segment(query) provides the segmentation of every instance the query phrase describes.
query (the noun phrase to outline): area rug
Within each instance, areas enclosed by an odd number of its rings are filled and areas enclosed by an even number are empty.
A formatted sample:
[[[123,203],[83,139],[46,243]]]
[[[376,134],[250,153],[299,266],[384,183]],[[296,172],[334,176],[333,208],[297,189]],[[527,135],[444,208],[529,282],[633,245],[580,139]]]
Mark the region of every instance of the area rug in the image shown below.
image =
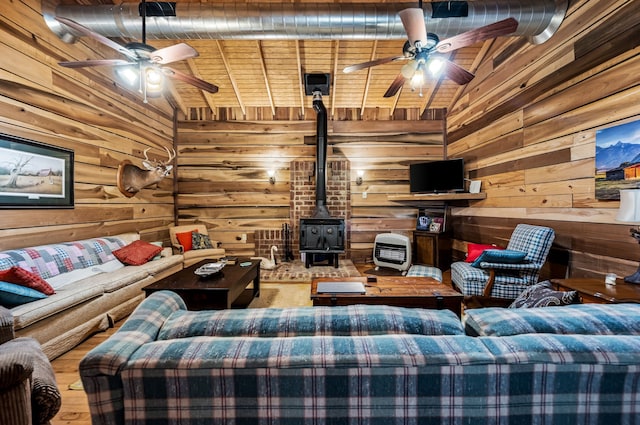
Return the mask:
[[[312,302],[310,298],[310,292],[311,286],[308,281],[307,283],[261,283],[260,288],[260,296],[253,299],[247,308],[274,308],[301,307],[312,306]]]
[[[340,259],[338,269],[331,265],[323,266],[312,266],[306,269],[303,262],[299,260],[295,260],[291,262],[281,262],[275,270],[261,270],[260,282],[283,282],[310,283],[314,278],[337,277],[357,277],[361,276],[351,260],[345,259]]]

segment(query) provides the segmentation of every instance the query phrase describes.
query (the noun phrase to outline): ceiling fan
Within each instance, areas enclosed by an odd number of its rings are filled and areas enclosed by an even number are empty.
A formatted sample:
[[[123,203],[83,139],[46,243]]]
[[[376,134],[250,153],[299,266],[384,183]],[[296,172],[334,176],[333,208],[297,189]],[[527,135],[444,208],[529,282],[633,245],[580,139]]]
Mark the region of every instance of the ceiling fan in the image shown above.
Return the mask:
[[[462,85],[467,84],[474,78],[473,74],[437,53],[447,53],[476,43],[488,39],[513,33],[518,28],[518,21],[512,18],[508,18],[440,41],[437,35],[426,31],[424,16],[422,8],[408,8],[398,12],[408,38],[403,47],[403,55],[378,59],[371,61],[345,67],[343,72],[348,73],[375,66],[399,60],[408,60],[409,62],[403,66],[401,71],[384,94],[384,97],[392,97],[402,88],[406,80],[412,80],[412,89],[419,85],[421,90],[424,79],[425,71],[429,70],[434,74],[441,72],[447,77],[456,83]]]
[[[143,92],[146,103],[148,94],[153,94],[148,90],[155,90],[159,96],[162,86],[162,80],[164,76],[185,82],[207,92],[214,93],[218,92],[218,87],[208,82],[164,65],[199,56],[197,51],[185,43],[181,43],[164,48],[156,49],[146,43],[146,6],[144,0],[141,4],[142,26],[142,42],[132,42],[122,45],[111,40],[70,19],[56,16],[56,20],[78,32],[93,39],[122,54],[127,59],[104,59],[77,61],[63,61],[58,64],[64,67],[73,68],[100,66],[110,66],[115,67],[116,74],[121,76],[129,72],[134,72],[141,92]]]

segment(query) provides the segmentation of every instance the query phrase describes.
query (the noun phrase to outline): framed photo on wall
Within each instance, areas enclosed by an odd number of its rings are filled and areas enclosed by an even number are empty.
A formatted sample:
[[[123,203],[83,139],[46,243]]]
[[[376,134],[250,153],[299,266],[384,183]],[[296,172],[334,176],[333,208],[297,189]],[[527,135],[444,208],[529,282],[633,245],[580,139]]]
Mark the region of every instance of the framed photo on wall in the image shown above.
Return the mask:
[[[0,208],[72,208],[74,204],[73,178],[74,164],[74,151],[4,134],[0,134]]]
[[[640,187],[640,119],[596,131],[596,148],[595,163],[596,167],[595,184],[595,194],[597,200],[620,200],[620,189],[634,189]]]

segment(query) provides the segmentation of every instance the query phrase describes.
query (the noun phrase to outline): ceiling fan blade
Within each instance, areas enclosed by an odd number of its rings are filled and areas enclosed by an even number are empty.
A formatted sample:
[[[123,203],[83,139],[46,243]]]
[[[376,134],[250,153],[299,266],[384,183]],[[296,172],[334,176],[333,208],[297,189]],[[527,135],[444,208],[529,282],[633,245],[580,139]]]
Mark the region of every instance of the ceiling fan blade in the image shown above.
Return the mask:
[[[218,87],[210,83],[198,78],[181,72],[171,68],[166,67],[162,67],[163,73],[169,77],[174,79],[179,80],[192,85],[202,90],[212,93],[218,92]]]
[[[420,8],[407,8],[399,12],[399,15],[406,33],[407,33],[408,39],[412,46],[418,41],[420,42],[422,46],[426,46],[427,40],[427,34],[423,10]]]
[[[353,65],[345,67],[343,70],[344,73],[349,73],[367,68],[374,66],[383,64],[388,63],[399,60],[410,59],[410,58],[403,56],[397,56],[393,57],[381,58],[375,60]]]
[[[477,42],[501,36],[510,34],[516,31],[518,26],[518,21],[513,18],[508,18],[489,25],[477,28],[449,38],[441,41],[436,47],[436,51],[443,53],[450,52],[460,48],[475,44]]]
[[[166,64],[199,56],[198,52],[192,47],[184,43],[179,43],[171,46],[155,50],[150,54],[150,58],[153,62],[161,64]]]
[[[64,67],[71,68],[91,67],[96,66],[115,66],[131,64],[131,62],[119,59],[104,59],[100,60],[96,60],[74,61],[67,61],[59,62],[59,65]]]
[[[60,17],[55,17],[55,19],[65,25],[66,25],[80,33],[93,39],[107,46],[132,59],[137,59],[136,55],[125,47],[99,34],[92,31],[88,28],[72,20],[66,18]]]
[[[383,96],[384,98],[392,97],[401,89],[404,84],[405,80],[404,76],[400,72],[396,77],[387,90]]]
[[[445,59],[444,64],[443,74],[448,78],[458,84],[463,85],[468,83],[474,78],[474,74],[473,74],[451,61]]]

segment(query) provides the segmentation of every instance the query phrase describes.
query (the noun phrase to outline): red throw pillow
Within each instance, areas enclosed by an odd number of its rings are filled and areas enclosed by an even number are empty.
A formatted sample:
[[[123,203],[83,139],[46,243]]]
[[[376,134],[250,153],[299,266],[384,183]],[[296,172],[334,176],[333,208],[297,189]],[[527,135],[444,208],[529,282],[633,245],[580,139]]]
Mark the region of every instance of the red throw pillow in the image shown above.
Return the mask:
[[[0,271],[0,281],[3,281],[16,284],[36,290],[47,295],[51,295],[55,293],[54,289],[44,280],[36,274],[16,266],[14,266],[9,269]]]
[[[465,261],[471,263],[475,261],[481,254],[484,250],[491,249],[505,249],[494,245],[486,244],[482,244],[468,243],[468,252]]]
[[[180,233],[176,233],[176,237],[178,241],[182,246],[184,250],[184,252],[191,250],[192,250],[192,233],[198,229],[194,229],[194,230],[187,232]]]
[[[149,261],[162,251],[162,247],[141,240],[137,240],[117,250],[113,251],[113,253],[119,261],[125,264],[132,265],[142,265]]]

